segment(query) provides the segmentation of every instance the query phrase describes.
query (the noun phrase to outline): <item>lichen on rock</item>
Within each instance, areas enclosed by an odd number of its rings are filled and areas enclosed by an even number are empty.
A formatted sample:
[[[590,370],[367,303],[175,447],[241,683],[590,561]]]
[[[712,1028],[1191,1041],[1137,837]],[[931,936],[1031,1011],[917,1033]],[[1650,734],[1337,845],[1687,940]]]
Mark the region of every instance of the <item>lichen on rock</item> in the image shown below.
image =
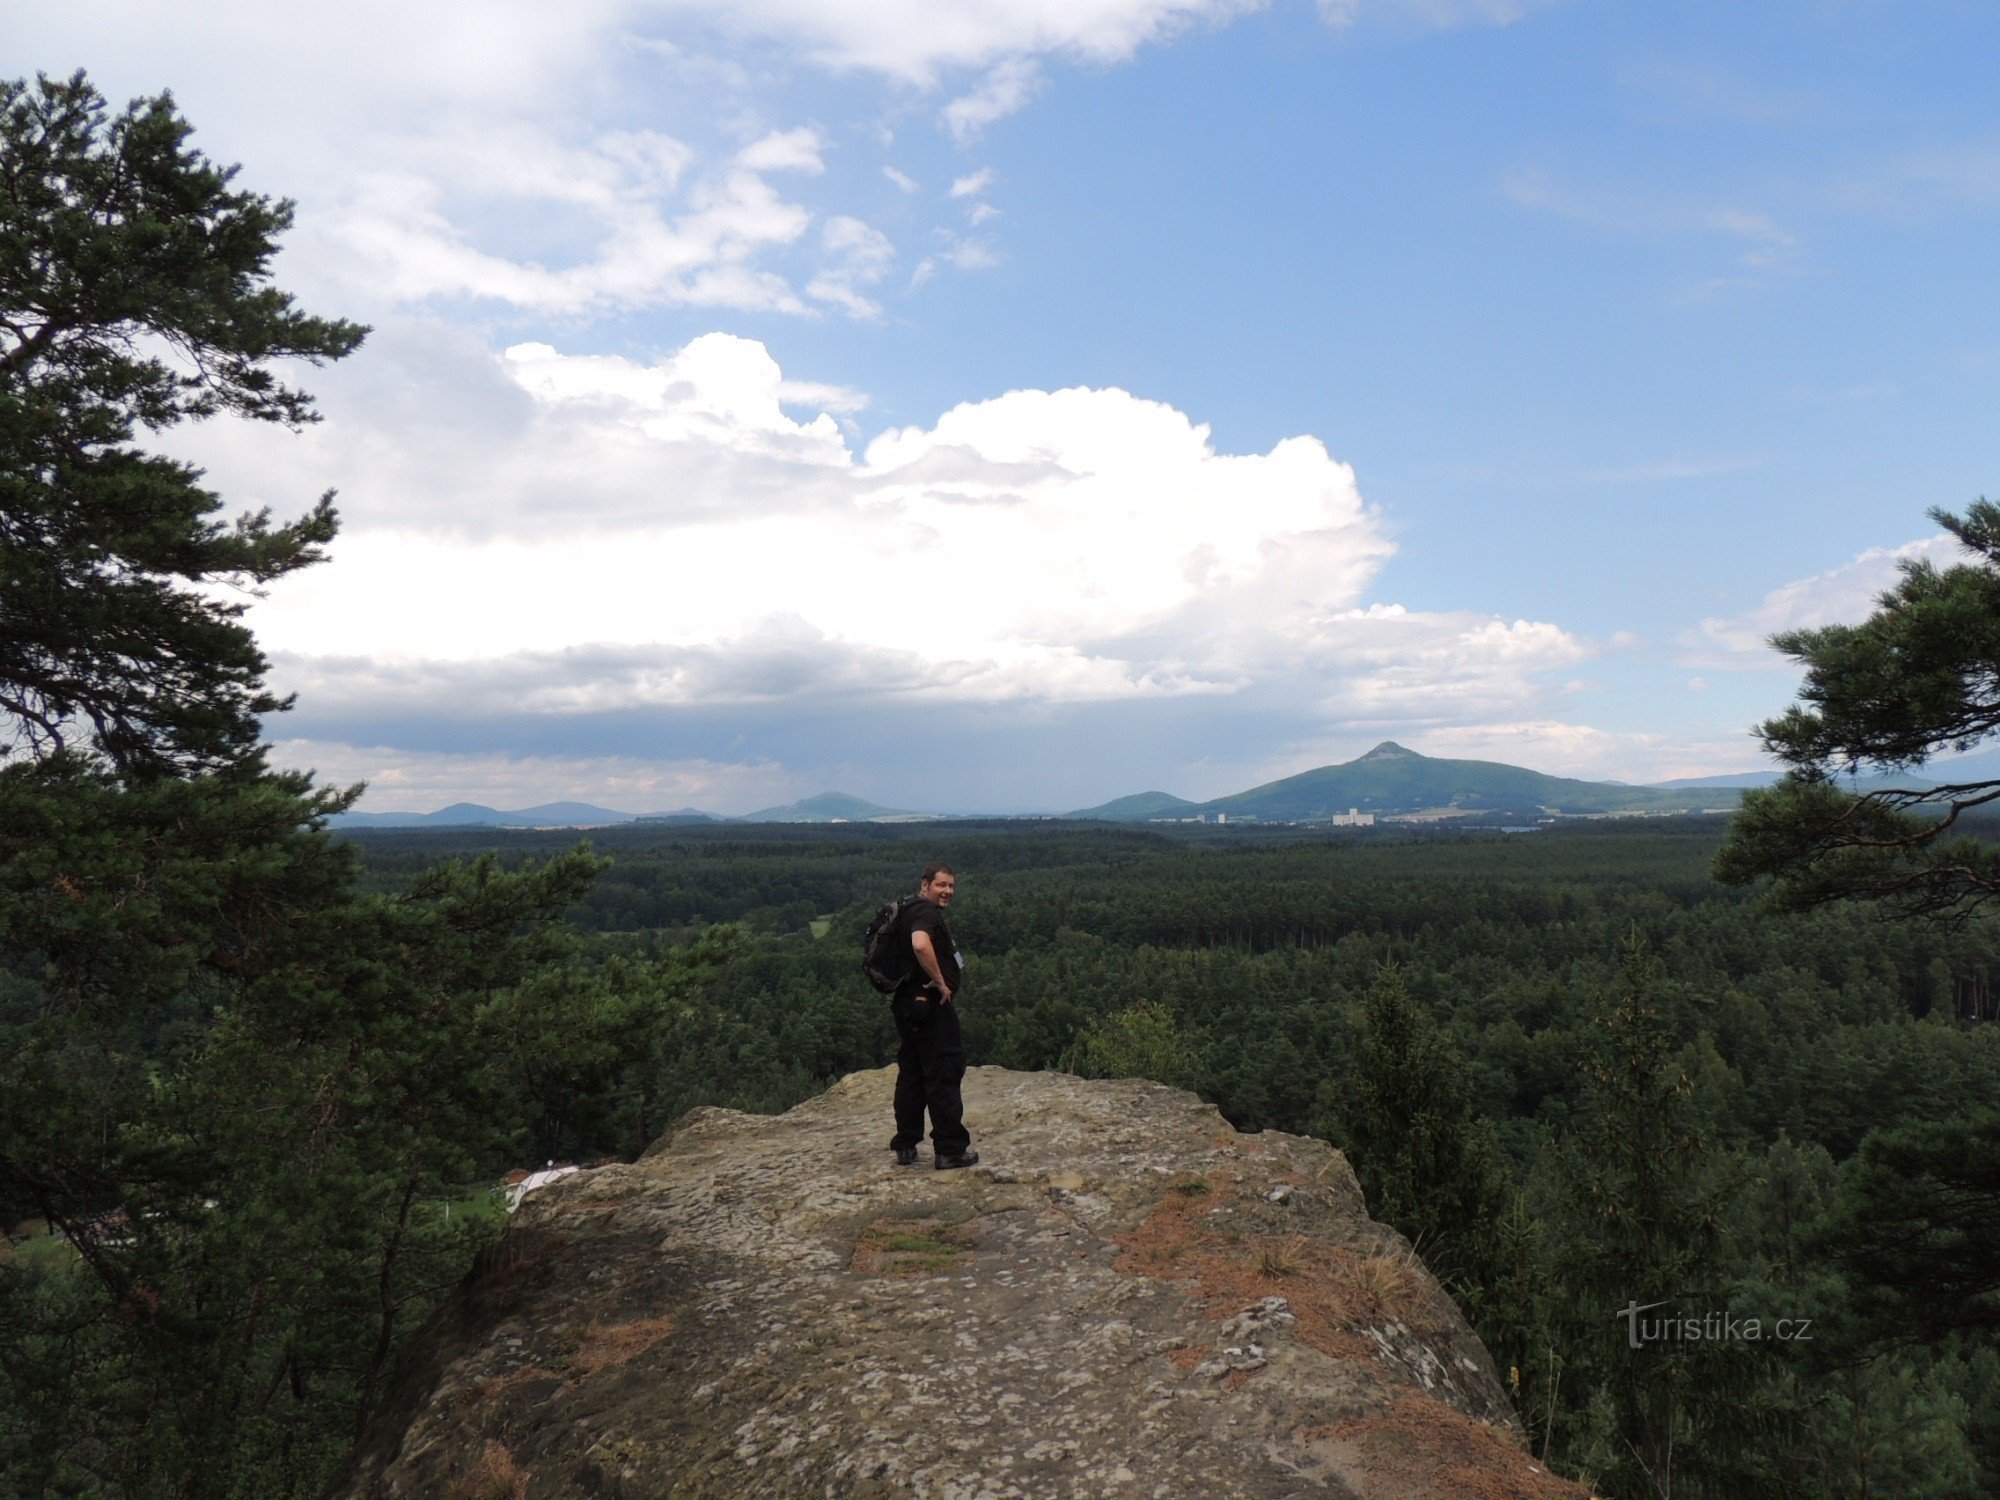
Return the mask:
[[[965,1171],[897,1167],[889,1150],[891,1071],[857,1073],[779,1117],[692,1110],[637,1163],[580,1173],[530,1196],[503,1238],[426,1335],[336,1493],[345,1497],[526,1496],[1307,1496],[1582,1496],[1531,1461],[1488,1354],[1402,1237],[1370,1220],[1345,1158],[1323,1142],[1278,1133],[1241,1136],[1194,1096],[1155,1084],[976,1068],[965,1081],[966,1112],[984,1161]]]

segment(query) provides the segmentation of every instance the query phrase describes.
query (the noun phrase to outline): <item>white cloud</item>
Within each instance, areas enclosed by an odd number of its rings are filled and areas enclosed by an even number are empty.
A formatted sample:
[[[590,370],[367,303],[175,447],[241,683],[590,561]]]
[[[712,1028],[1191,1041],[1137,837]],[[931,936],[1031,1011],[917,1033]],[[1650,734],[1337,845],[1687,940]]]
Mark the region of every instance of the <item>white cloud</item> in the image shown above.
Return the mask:
[[[565,356],[546,344],[522,344],[505,351],[509,375],[537,400],[543,417],[566,436],[580,428],[594,441],[622,428],[653,444],[689,445],[813,465],[845,465],[849,454],[835,424],[824,415],[802,425],[781,410],[789,391],[776,363],[761,344],[725,334],[704,335],[655,365],[641,365],[617,356]],[[577,516],[574,504],[565,513]]]
[[[773,42],[832,68],[880,73],[929,87],[945,72],[982,67],[1031,56],[1056,56],[1099,63],[1124,61],[1144,45],[1169,38],[1193,23],[1223,21],[1257,7],[1259,0],[989,0],[976,4],[940,5],[930,0],[658,0],[648,8],[657,16],[698,15],[735,35]]]
[[[1439,757],[1490,760],[1524,766],[1549,774],[1588,780],[1616,779],[1636,785],[1680,778],[1733,773],[1755,766],[1760,758],[1756,746],[1747,734],[1708,738],[1625,731],[1610,731],[1571,722],[1542,719],[1463,725],[1425,732],[1411,746]]]
[[[818,130],[781,119],[768,129],[781,71],[690,50],[695,37],[752,59],[768,46],[787,58],[947,94],[943,121],[963,140],[1027,103],[1051,58],[1112,64],[1195,23],[1226,20],[1255,0],[995,0],[945,7],[914,0],[586,0],[556,8],[526,0],[442,0],[418,8],[367,0],[327,9],[77,0],[60,6],[15,7],[9,15],[9,44],[57,74],[84,62],[114,99],[171,83],[211,157],[247,163],[245,185],[298,194],[300,221],[286,248],[285,281],[306,300],[373,321],[416,304],[476,303],[506,312],[575,320],[681,306],[809,316],[830,308],[867,319],[880,312],[865,273],[811,262],[812,228],[855,212],[823,170],[830,143]],[[754,139],[728,138],[747,119],[767,122]],[[915,179],[887,167],[888,180],[911,192]],[[591,120],[638,122],[637,127],[602,131]]]
[[[955,139],[962,144],[975,140],[986,127],[1022,109],[1039,89],[1042,81],[1039,64],[1033,58],[1010,58],[994,66],[974,90],[950,101],[943,111],[942,118]]]
[[[948,197],[955,199],[977,196],[984,193],[997,178],[992,168],[983,168],[978,171],[955,179],[949,188]]]
[[[857,456],[827,412],[800,421],[783,408],[799,394],[760,343],[715,333],[651,364],[521,344],[497,362],[466,345],[454,357],[472,367],[447,383],[487,409],[439,420],[398,400],[341,387],[327,394],[328,421],[301,439],[213,427],[204,452],[224,489],[254,497],[237,481],[273,470],[271,442],[294,444],[287,472],[306,494],[318,477],[340,477],[353,504],[332,566],[287,581],[252,612],[284,683],[326,714],[395,715],[452,704],[472,715],[559,715],[635,708],[931,696],[942,702],[1077,703],[1268,693],[1310,717],[1448,722],[1532,705],[1543,678],[1594,651],[1553,624],[1368,604],[1364,593],[1393,548],[1346,467],[1309,436],[1285,440],[1264,454],[1218,454],[1206,429],[1175,409],[1116,390],[1015,391],[880,434]],[[374,378],[399,396],[412,382],[378,353]],[[383,352],[434,359],[438,351],[413,337]]]
[[[685,305],[799,313],[806,306],[783,276],[754,264],[759,257],[797,242],[812,220],[807,208],[785,200],[760,172],[741,162],[720,176],[696,181],[676,213],[639,179],[626,174],[631,158],[596,147],[566,151],[543,141],[553,181],[529,177],[509,183],[506,194],[575,209],[567,234],[580,256],[564,265],[478,247],[447,206],[441,182],[455,182],[461,195],[482,186],[479,175],[365,173],[340,205],[316,212],[300,230],[304,246],[336,264],[335,276],[394,306],[449,298],[489,301],[546,314],[571,315]],[[755,161],[778,155],[767,140],[743,154]],[[561,222],[544,226],[560,234]]]
[[[372,320],[412,304],[468,301],[567,319],[690,305],[806,315],[825,301],[863,311],[851,298],[812,299],[798,285],[825,274],[844,287],[853,280],[810,263],[808,230],[822,211],[797,191],[823,172],[827,142],[816,129],[797,125],[730,140],[731,123],[765,111],[718,97],[706,108],[664,108],[645,92],[667,62],[657,50],[634,50],[635,33],[660,18],[652,0],[589,0],[557,10],[520,0],[399,7],[373,0],[327,9],[159,6],[84,0],[10,16],[10,43],[58,70],[84,60],[113,99],[170,83],[212,158],[246,162],[245,184],[299,196],[299,225],[286,244],[285,282],[305,299]],[[708,77],[704,86],[723,97],[753,86]],[[670,114],[696,130],[689,136],[652,125]],[[637,128],[602,129],[593,120],[641,121]]]
[[[826,256],[825,268],[806,286],[807,295],[839,305],[856,317],[876,317],[881,308],[860,290],[881,283],[895,258],[894,246],[887,237],[863,221],[847,216],[835,216],[826,222],[822,234]]]
[[[1774,667],[1788,661],[1768,648],[1768,640],[1774,633],[1845,623],[1858,623],[1873,612],[1878,595],[1895,585],[1903,562],[1925,560],[1944,567],[1962,559],[1960,545],[1950,536],[1938,535],[1891,548],[1870,549],[1838,568],[1772,589],[1756,607],[1732,617],[1710,617],[1681,639],[1684,663],[1716,669]]]
[[[985,240],[967,238],[955,240],[943,254],[944,259],[961,270],[972,271],[991,269],[1001,264],[1000,256],[991,243]]]
[[[796,171],[817,175],[823,171],[822,146],[818,133],[806,127],[782,132],[772,132],[738,152],[736,158],[737,164],[749,172]]]
[[[905,194],[916,194],[920,189],[920,184],[912,177],[893,166],[885,165],[882,169],[884,177]]]
[[[863,391],[833,383],[786,379],[781,379],[777,388],[777,396],[782,405],[808,407],[825,413],[852,414],[868,409],[872,399]]]

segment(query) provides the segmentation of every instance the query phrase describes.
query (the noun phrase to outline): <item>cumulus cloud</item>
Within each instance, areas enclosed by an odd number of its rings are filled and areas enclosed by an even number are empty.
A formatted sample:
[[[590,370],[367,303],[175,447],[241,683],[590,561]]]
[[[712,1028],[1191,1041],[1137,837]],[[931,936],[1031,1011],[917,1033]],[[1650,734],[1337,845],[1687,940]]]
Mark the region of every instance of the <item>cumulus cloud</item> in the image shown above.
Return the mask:
[[[1960,547],[1954,538],[1942,534],[1891,548],[1870,549],[1838,568],[1774,588],[1753,608],[1733,616],[1708,618],[1681,640],[1685,663],[1717,669],[1773,667],[1787,660],[1769,649],[1769,637],[1780,632],[1844,623],[1857,623],[1873,612],[1878,595],[1895,585],[1902,563],[1921,560],[1945,567],[1963,559]]]
[[[1312,437],[1286,439],[1262,454],[1218,453],[1207,428],[1174,408],[1115,389],[1022,390],[952,408],[932,422],[888,429],[855,453],[831,415],[787,412],[792,386],[761,343],[716,333],[650,363],[520,344],[449,387],[485,391],[493,416],[382,432],[361,418],[390,408],[341,392],[310,436],[311,472],[342,476],[358,502],[331,566],[285,582],[251,614],[285,685],[313,704],[314,722],[376,722],[421,713],[527,720],[774,703],[848,712],[868,702],[1040,705],[1267,698],[1308,719],[1450,723],[1481,714],[1517,714],[1538,699],[1545,674],[1570,667],[1595,649],[1553,624],[1369,603],[1366,591],[1393,547],[1349,470]],[[215,470],[269,468],[268,434],[239,430],[244,446],[209,452]],[[405,391],[410,383],[378,360],[378,380]]]
[[[956,178],[949,188],[948,196],[954,199],[973,197],[983,194],[995,179],[996,174],[990,167]]]

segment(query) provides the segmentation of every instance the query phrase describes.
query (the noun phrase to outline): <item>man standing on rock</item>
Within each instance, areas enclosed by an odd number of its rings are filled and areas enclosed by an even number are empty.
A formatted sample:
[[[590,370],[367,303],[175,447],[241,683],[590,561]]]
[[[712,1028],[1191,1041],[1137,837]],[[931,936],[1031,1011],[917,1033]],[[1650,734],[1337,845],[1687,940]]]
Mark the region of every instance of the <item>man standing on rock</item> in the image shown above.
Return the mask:
[[[962,1120],[961,1082],[966,1068],[966,1056],[954,999],[961,977],[960,956],[944,914],[955,894],[955,875],[944,862],[933,862],[924,868],[916,898],[905,904],[897,920],[899,940],[907,946],[909,961],[906,976],[893,995],[892,1010],[900,1042],[894,1100],[896,1131],[891,1144],[899,1165],[914,1165],[928,1110],[936,1169],[966,1168],[980,1160]]]

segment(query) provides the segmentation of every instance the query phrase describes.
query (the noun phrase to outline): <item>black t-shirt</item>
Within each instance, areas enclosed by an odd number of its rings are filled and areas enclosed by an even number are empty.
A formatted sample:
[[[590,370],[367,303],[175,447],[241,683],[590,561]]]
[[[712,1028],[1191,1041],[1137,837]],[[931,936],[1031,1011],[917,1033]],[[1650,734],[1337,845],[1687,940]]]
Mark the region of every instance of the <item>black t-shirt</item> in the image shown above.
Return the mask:
[[[909,943],[915,933],[921,931],[929,936],[940,971],[946,983],[956,992],[961,976],[960,954],[943,912],[933,901],[918,897],[902,914],[905,942]],[[930,985],[927,973],[916,960],[912,943],[911,952],[910,978],[904,986],[911,994]]]

